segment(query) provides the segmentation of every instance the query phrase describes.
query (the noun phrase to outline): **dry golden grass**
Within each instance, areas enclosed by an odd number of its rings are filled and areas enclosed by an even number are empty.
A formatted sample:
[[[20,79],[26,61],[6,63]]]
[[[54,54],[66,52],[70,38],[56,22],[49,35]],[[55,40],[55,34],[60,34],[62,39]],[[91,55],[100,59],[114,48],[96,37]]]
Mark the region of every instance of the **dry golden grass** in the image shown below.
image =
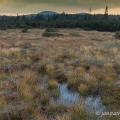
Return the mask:
[[[35,115],[35,119],[33,120],[48,120],[46,116],[39,113],[36,113]]]
[[[71,120],[70,116],[65,114],[66,115],[63,115],[57,116],[57,120]]]
[[[34,85],[36,82],[37,77],[38,77],[36,72],[29,70],[25,70],[23,73],[23,78],[20,82],[24,84],[25,83],[32,85]]]
[[[54,44],[62,46],[73,46],[90,45],[97,44],[103,41],[114,40],[115,38],[113,36],[114,33],[106,32],[106,35],[104,35],[104,32],[91,31],[87,31],[76,29],[59,29],[59,33],[64,35],[64,38],[63,36],[59,37],[51,38],[46,38],[42,37],[42,33],[44,32],[44,29],[33,29],[29,30],[30,33],[23,34],[20,29],[15,29],[17,30],[11,29],[11,30],[9,29],[5,31],[0,31],[1,33],[0,40],[5,43],[10,43],[10,44],[12,43],[13,44],[19,41],[24,42],[28,42],[36,44],[40,44],[45,47],[53,44],[52,42],[51,44],[51,39],[53,43],[54,41]],[[70,32],[75,32],[80,34],[80,37],[71,37],[69,33],[72,33]],[[94,38],[94,40],[91,40],[91,38]],[[98,41],[98,37],[99,35],[99,39]],[[76,43],[77,41],[77,45]],[[12,37],[13,36],[15,37]]]
[[[46,71],[48,75],[52,75],[52,74],[55,70],[55,65],[53,64],[47,64],[46,67]]]
[[[83,69],[85,68],[79,67],[77,68],[76,69],[76,73],[78,77],[84,77],[86,74],[85,70]]]
[[[20,85],[19,92],[20,90],[21,99],[26,102],[29,102],[33,100],[33,96],[31,87],[30,86],[26,84],[27,85],[21,86]]]
[[[41,95],[44,91],[44,87],[39,85],[36,85],[35,87],[35,91],[37,95]]]
[[[120,103],[119,85],[115,86],[116,83],[119,82],[120,66],[120,41],[118,41],[113,37],[113,33],[107,32],[88,31],[84,31],[80,29],[58,29],[59,33],[64,35],[59,37],[51,37],[47,38],[42,36],[44,29],[33,29],[29,30],[29,33],[22,34],[20,29],[15,30],[11,30],[1,31],[0,41],[1,39],[0,48],[0,90],[1,94],[0,99],[0,107],[1,111],[7,106],[12,104],[13,107],[17,105],[22,105],[26,108],[24,112],[25,116],[30,115],[33,120],[48,120],[52,119],[50,115],[52,114],[54,119],[55,118],[58,120],[68,120],[89,119],[88,113],[86,113],[84,106],[80,107],[72,107],[69,109],[64,111],[63,108],[67,108],[63,106],[61,111],[61,106],[50,107],[52,97],[59,98],[59,90],[57,86],[59,81],[61,83],[66,82],[69,88],[75,91],[79,91],[82,96],[86,95],[89,93],[95,94],[99,89],[99,93],[102,97],[102,100],[104,104],[112,106],[114,102],[115,108],[119,107]],[[71,37],[70,33],[78,33],[80,37],[72,35]],[[44,74],[48,76],[45,80],[39,76],[44,75]],[[58,114],[60,110],[61,115]]]
[[[4,96],[0,96],[0,109],[1,111],[6,104],[7,104]]]
[[[16,47],[20,47],[24,46],[24,42],[21,42],[19,41],[15,43],[15,45]]]
[[[48,81],[48,88],[51,89],[57,89],[57,81],[53,80],[49,80],[51,81]]]
[[[88,90],[89,90],[88,86],[87,86],[84,84],[80,84],[78,87],[78,91],[81,93],[79,94],[86,95],[88,94]]]
[[[85,82],[86,82],[86,83],[89,87],[89,89],[92,89],[97,90],[98,86],[98,82],[97,78],[94,77],[96,76],[91,76],[87,77],[87,78]]]
[[[89,115],[88,117],[87,113],[84,107],[84,106],[79,106],[75,107],[71,107],[68,112],[70,115],[71,120],[78,120],[76,119],[80,120],[79,119],[85,120],[89,119]]]
[[[0,47],[4,48],[8,48],[12,46],[8,43],[2,42],[0,43]]]

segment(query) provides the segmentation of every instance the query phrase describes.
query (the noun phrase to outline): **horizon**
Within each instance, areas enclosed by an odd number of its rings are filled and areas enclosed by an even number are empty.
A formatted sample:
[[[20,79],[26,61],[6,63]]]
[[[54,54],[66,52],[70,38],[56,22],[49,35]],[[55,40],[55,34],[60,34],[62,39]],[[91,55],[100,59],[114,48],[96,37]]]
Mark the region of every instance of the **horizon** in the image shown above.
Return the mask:
[[[39,13],[41,11],[54,11],[58,13],[63,13],[61,12],[65,11],[65,13],[80,13],[84,12],[85,13],[89,13],[89,9],[91,6],[92,12],[92,14],[104,14],[105,8],[107,5],[108,7],[108,14],[116,14],[114,15],[120,14],[120,1],[118,0],[113,0],[115,1],[109,0],[100,0],[102,1],[96,0],[85,0],[87,1],[79,0],[65,0],[67,1],[61,0],[62,1],[56,0],[23,0],[1,0],[0,9],[0,15],[3,15],[16,16],[18,12],[19,15],[35,14]]]

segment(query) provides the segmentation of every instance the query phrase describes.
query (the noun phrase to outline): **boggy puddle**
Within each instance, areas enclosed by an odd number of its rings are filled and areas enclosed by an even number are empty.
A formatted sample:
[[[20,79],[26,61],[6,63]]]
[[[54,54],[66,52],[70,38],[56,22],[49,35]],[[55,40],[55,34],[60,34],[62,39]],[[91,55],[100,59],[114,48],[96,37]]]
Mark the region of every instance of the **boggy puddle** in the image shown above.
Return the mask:
[[[60,91],[59,96],[57,99],[51,98],[51,102],[57,105],[60,104],[66,105],[67,106],[84,105],[86,109],[88,112],[93,111],[97,111],[101,112],[105,107],[106,106],[102,105],[102,103],[100,95],[89,95],[85,97],[84,97],[77,92],[70,91],[67,86],[67,83],[63,83],[61,84],[59,83],[58,85],[59,93]]]
[[[73,106],[84,105],[86,109],[89,113],[91,111],[95,111],[99,112],[104,111],[102,110],[106,108],[105,107],[102,103],[102,102],[101,98],[99,94],[97,95],[89,95],[85,97],[79,94],[81,93],[77,92],[71,91],[68,89],[67,83],[58,83],[58,86],[59,96],[60,97],[56,98],[51,97],[50,99],[50,102],[56,105],[62,104],[67,106],[70,107],[68,106]],[[42,76],[42,82],[39,84],[43,84],[41,85],[44,86],[45,90],[48,91],[47,86],[47,82],[48,76],[44,76],[43,78]]]

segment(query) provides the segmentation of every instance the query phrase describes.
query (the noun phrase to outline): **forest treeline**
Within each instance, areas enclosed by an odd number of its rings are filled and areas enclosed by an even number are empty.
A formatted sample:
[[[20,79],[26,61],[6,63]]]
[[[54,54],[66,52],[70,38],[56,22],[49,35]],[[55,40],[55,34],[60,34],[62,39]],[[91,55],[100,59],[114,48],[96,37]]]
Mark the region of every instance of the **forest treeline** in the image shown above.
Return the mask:
[[[92,30],[105,31],[109,31],[113,32],[116,31],[120,31],[120,16],[118,15],[99,14],[67,14],[63,12],[64,13],[59,14],[49,15],[35,14],[37,15],[24,16],[26,15],[20,16],[19,15],[12,17],[14,16],[0,16],[0,29],[4,30],[7,29],[24,28],[81,28],[87,30]]]

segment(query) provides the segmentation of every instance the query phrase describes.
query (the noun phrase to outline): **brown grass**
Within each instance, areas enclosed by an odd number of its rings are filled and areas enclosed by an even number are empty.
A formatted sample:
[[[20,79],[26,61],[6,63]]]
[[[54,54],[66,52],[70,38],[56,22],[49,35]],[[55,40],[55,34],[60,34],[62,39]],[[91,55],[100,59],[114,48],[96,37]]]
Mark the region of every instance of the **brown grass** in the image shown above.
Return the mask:
[[[0,119],[2,119],[1,115],[3,115],[4,109],[8,109],[11,104],[13,111],[7,112],[11,114],[8,119],[12,119],[13,115],[17,120],[16,115],[20,113],[21,107],[24,108],[21,115],[23,115],[22,118],[28,119],[29,115],[33,120],[50,120],[54,118],[61,120],[68,120],[89,119],[89,115],[86,111],[84,106],[80,107],[67,107],[59,105],[51,106],[51,97],[59,98],[59,88],[57,87],[58,83],[67,83],[68,87],[75,91],[79,91],[81,95],[85,96],[89,94],[95,94],[98,90],[102,98],[103,103],[112,109],[111,106],[117,109],[117,106],[119,109],[120,101],[120,86],[115,84],[119,82],[120,66],[120,42],[115,40],[112,33],[108,32],[86,31],[79,29],[58,29],[59,33],[64,35],[63,36],[46,38],[42,36],[44,29],[29,29],[30,33],[22,34],[20,29],[0,31],[1,34],[0,39],[1,43],[0,44],[0,108],[2,112],[0,112]],[[80,37],[72,35],[70,35],[70,33],[78,33]],[[16,106],[19,106],[18,112],[14,112]],[[40,77],[46,75],[46,78]]]
[[[90,45],[97,44],[101,42],[116,39],[113,36],[114,33],[106,32],[106,36],[105,37],[104,32],[90,31],[85,31],[77,29],[59,29],[59,33],[64,35],[64,37],[47,38],[42,37],[42,33],[44,32],[44,29],[33,29],[29,30],[30,32],[31,33],[21,34],[20,35],[21,31],[20,29],[14,29],[16,30],[12,29],[12,30],[9,29],[5,31],[1,31],[0,30],[1,34],[0,38],[1,42],[13,44],[19,41],[24,42],[22,43],[27,42],[28,42],[36,44],[37,43],[38,45],[38,43],[45,47],[50,45],[54,45],[53,44],[52,42],[51,44],[51,38],[53,43],[54,42],[54,44],[62,46],[71,46],[75,47],[73,46]],[[82,36],[78,37],[72,37],[68,34],[72,32],[76,32],[80,34]],[[91,40],[91,38],[94,38],[94,40]],[[98,39],[98,35],[99,37],[99,42]],[[47,45],[46,43],[47,41]],[[77,45],[76,43],[77,41]],[[5,36],[7,37],[4,37]]]

